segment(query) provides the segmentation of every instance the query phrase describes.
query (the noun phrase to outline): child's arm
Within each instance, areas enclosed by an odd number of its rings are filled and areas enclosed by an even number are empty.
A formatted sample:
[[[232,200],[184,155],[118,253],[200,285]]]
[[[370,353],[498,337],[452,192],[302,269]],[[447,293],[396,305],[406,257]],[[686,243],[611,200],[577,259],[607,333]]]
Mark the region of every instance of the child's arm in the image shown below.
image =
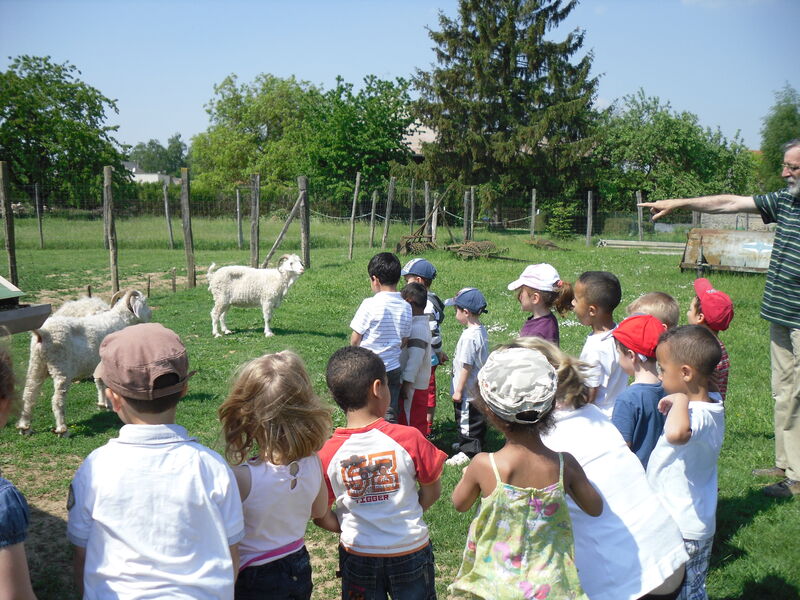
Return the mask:
[[[440,478],[429,484],[420,484],[419,493],[418,491],[419,502],[424,512],[431,507],[440,496],[441,494],[441,480]]]
[[[353,331],[351,335],[350,341],[350,345],[353,346],[360,346],[363,336],[363,334]]]
[[[232,467],[242,503],[248,497],[251,487],[251,476],[249,468],[244,464],[243,464]]]
[[[328,501],[328,492],[326,482],[323,476],[321,482],[320,489],[317,496],[312,503],[311,512],[312,518],[316,519],[325,517],[330,508]]]
[[[475,456],[464,471],[460,480],[452,492],[451,499],[455,509],[459,512],[465,512],[470,509],[478,498],[481,492],[479,477],[486,468],[490,468],[488,464],[488,455],[483,452]]]
[[[234,582],[235,582],[238,576],[240,560],[239,552],[238,543],[233,545],[229,546],[230,554],[231,552],[232,564],[233,568]]]
[[[73,545],[73,556],[72,565],[74,581],[78,591],[78,596],[82,597],[84,589],[84,580],[83,582],[86,554],[86,548]]]
[[[681,393],[677,393],[666,396],[659,401],[658,410],[667,416],[664,427],[664,433],[667,441],[674,445],[682,445],[687,443],[690,439],[692,434],[688,407],[689,399],[687,395]]]
[[[341,533],[341,528],[335,513],[328,507],[324,515],[318,518],[314,518],[313,521],[318,527],[336,533]]]
[[[598,516],[602,513],[603,507],[603,502],[602,498],[588,479],[582,467],[572,455],[567,452],[563,453],[564,465],[564,485],[567,493],[584,512],[591,516]]]
[[[454,386],[454,391],[452,396],[452,400],[459,403],[462,399],[463,393],[472,368],[472,364],[464,364],[459,372],[457,376],[456,383]]]

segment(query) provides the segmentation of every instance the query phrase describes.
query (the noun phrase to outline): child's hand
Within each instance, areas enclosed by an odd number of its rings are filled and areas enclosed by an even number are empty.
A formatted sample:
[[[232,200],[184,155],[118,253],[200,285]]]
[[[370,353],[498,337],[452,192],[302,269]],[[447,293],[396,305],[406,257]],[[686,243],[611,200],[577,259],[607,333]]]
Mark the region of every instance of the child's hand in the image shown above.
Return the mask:
[[[685,394],[679,393],[675,393],[664,397],[659,401],[658,405],[658,409],[662,414],[667,415],[672,407],[675,400],[679,398],[686,398]]]
[[[442,364],[446,363],[449,359],[448,355],[445,352],[441,351],[437,353],[438,359],[440,364]]]
[[[454,392],[452,395],[452,399],[454,403],[458,403],[462,401],[462,393],[460,392]]]

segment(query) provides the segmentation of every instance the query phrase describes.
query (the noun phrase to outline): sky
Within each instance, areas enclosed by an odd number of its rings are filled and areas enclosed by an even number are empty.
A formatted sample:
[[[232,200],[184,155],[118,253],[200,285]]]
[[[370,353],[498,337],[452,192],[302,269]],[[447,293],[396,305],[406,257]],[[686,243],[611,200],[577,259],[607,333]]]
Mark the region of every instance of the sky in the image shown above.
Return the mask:
[[[426,70],[436,61],[427,29],[437,30],[439,12],[456,17],[458,0],[183,0],[0,0],[0,70],[6,70],[12,57],[23,54],[52,57],[53,62],[70,62],[81,71],[80,78],[117,102],[119,113],[108,115],[107,124],[120,126],[115,139],[131,145],[157,138],[162,144],[177,131],[186,142],[209,126],[205,105],[214,97],[214,86],[233,73],[241,83],[250,82],[260,73],[296,77],[327,88],[334,87],[337,74],[357,85],[370,73],[383,79],[408,78],[419,68]],[[738,131],[747,147],[758,149],[763,118],[775,101],[775,93],[787,84],[800,91],[800,54],[797,50],[797,29],[800,24],[800,0],[584,0],[550,37],[559,38],[577,27],[586,32],[582,54],[593,52],[593,75],[600,76],[596,103],[602,108],[642,88],[646,94],[670,102],[673,109],[695,113],[703,126],[720,130],[730,140]]]

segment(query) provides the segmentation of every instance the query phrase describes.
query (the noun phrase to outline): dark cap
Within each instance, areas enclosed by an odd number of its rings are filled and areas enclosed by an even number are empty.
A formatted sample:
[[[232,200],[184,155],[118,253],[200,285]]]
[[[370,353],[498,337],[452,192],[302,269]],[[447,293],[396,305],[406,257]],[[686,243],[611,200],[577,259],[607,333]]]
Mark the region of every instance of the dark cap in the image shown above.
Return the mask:
[[[476,315],[488,312],[486,309],[487,302],[483,294],[476,288],[469,287],[461,289],[453,298],[446,299],[445,306],[456,306],[460,308],[465,309]]]
[[[431,281],[436,277],[437,271],[431,262],[423,258],[416,258],[407,262],[401,270],[401,276],[412,275],[418,276]]]
[[[190,377],[187,351],[177,334],[158,323],[144,323],[127,327],[106,336],[100,346],[99,352],[101,361],[94,373],[95,378],[100,378],[107,387],[124,397],[139,400],[151,400],[173,394],[181,391]],[[168,387],[153,389],[155,381],[159,376],[175,373],[179,382]]]

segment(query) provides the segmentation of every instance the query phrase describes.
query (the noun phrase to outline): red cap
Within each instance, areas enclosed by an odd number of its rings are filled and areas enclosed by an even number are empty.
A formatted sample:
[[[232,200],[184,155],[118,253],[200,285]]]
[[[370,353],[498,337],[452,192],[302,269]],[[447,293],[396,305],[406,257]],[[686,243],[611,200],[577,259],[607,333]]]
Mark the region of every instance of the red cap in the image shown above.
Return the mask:
[[[703,314],[705,324],[715,331],[722,331],[727,329],[734,316],[733,304],[731,298],[725,293],[718,290],[714,289],[708,279],[704,278],[699,278],[694,281],[694,289],[696,294],[699,299],[699,311]]]
[[[624,346],[637,353],[654,359],[660,336],[665,332],[665,327],[659,319],[649,314],[637,314],[626,318],[612,331],[612,335]]]

